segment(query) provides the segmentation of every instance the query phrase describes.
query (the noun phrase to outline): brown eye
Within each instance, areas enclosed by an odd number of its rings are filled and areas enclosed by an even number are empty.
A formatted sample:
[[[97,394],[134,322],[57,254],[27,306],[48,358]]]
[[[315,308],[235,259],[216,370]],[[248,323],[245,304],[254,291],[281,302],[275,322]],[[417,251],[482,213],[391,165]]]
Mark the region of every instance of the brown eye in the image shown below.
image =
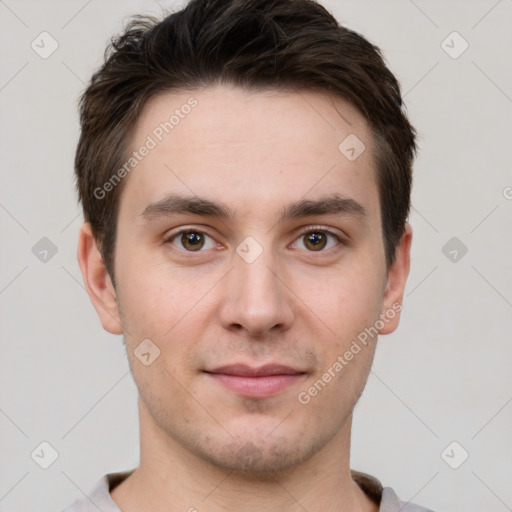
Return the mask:
[[[327,238],[325,233],[317,232],[313,232],[305,235],[304,242],[305,246],[314,251],[324,249],[327,243]]]
[[[204,243],[204,239],[203,235],[196,232],[188,232],[181,235],[181,242],[183,246],[188,250],[194,251],[199,250],[203,247]]]
[[[308,251],[313,252],[320,252],[333,247],[340,243],[339,237],[333,233],[323,230],[316,230],[303,233],[298,239],[302,239],[302,244]],[[330,238],[335,241],[331,242],[330,243],[329,239]]]
[[[193,230],[180,231],[169,240],[171,243],[180,249],[190,252],[199,252],[205,249],[209,249],[215,247],[215,241],[208,235],[200,231]]]

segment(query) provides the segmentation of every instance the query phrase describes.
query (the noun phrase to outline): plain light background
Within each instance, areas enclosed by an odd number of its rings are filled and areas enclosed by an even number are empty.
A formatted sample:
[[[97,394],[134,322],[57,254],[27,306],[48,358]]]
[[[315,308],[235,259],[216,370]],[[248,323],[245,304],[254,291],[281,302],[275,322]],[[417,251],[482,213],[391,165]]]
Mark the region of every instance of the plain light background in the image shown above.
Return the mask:
[[[512,274],[511,200],[512,86],[512,0],[434,1],[420,0],[354,1],[322,1],[341,23],[358,31],[380,47],[401,82],[409,116],[419,132],[420,153],[415,166],[412,223],[414,232],[412,264],[399,331],[380,339],[372,374],[354,414],[351,467],[374,475],[397,492],[402,500],[411,500],[438,511],[501,512],[512,510]],[[0,0],[1,54],[0,82],[1,164],[0,213],[1,239],[0,285],[0,511],[57,511],[89,491],[104,473],[134,468],[138,462],[138,430],[135,386],[130,375],[121,337],[104,332],[84,289],[76,258],[77,233],[82,220],[74,189],[73,161],[79,130],[76,102],[93,70],[101,64],[105,45],[134,13],[160,14],[162,8],[178,8],[182,3],[142,1],[48,1]],[[47,469],[42,469],[30,456],[45,441],[55,448],[59,458]],[[45,60],[30,45],[45,30],[58,42],[58,49]],[[58,251],[44,264],[31,249],[43,237],[49,238]],[[453,247],[442,248],[455,236],[459,258],[453,263]],[[466,451],[470,456],[455,470],[447,464],[458,465]]]

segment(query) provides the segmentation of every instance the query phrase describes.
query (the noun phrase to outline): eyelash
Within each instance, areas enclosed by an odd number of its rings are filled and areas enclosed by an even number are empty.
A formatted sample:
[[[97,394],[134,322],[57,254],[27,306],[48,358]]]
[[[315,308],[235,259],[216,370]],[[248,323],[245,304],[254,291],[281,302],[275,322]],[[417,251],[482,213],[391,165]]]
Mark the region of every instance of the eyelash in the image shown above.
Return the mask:
[[[294,241],[308,234],[321,232],[329,235],[335,238],[337,243],[336,246],[325,250],[313,251],[304,251],[311,253],[327,253],[346,243],[337,233],[323,226],[310,226],[300,231],[297,237]],[[190,227],[185,229],[181,229],[164,240],[165,244],[169,243],[173,246],[172,242],[181,235],[185,233],[196,233],[207,236],[214,240],[213,237],[204,231],[193,227]],[[176,250],[189,253],[190,254],[205,252],[205,250],[191,251],[184,249],[180,249],[176,247]]]

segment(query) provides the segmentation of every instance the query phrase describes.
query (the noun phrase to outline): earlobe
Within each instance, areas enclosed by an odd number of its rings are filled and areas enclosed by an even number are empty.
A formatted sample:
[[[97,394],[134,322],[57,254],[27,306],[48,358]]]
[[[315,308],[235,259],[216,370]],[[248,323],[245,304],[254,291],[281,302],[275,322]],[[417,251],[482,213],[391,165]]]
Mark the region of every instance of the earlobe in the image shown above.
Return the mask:
[[[104,329],[113,334],[122,334],[123,330],[120,319],[116,293],[107,270],[102,256],[100,252],[90,224],[85,222],[81,227],[79,233],[77,256],[85,287],[87,291]]]
[[[387,282],[384,294],[382,308],[381,316],[384,326],[379,330],[379,334],[388,334],[394,331],[398,327],[402,305],[403,296],[410,267],[410,250],[412,239],[412,227],[406,222],[404,232],[395,250],[395,259],[388,271]]]

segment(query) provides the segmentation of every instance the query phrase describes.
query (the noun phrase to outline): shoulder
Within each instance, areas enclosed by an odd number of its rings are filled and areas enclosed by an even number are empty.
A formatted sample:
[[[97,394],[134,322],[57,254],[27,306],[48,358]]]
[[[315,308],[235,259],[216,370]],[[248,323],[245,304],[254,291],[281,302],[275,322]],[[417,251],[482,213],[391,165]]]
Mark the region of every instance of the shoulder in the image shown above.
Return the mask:
[[[400,500],[394,490],[390,487],[384,487],[378,479],[371,475],[359,471],[351,470],[351,474],[353,479],[366,494],[370,498],[377,504],[379,504],[379,512],[433,512],[432,510],[409,502],[405,502]]]
[[[92,491],[82,497],[77,499],[70,505],[60,512],[98,512],[98,509],[103,510],[105,512],[111,512],[112,508],[105,507],[105,502],[109,495],[109,490],[108,475],[104,475],[99,481],[97,481]]]
[[[400,500],[393,489],[389,487],[384,487],[382,491],[382,496],[379,511],[380,512],[435,512],[430,509],[424,507],[410,502],[405,502]]]
[[[99,509],[102,512],[122,512],[112,499],[110,494],[110,490],[117,485],[133,472],[133,470],[107,474],[98,480],[92,490],[61,511],[62,512],[98,512]]]

